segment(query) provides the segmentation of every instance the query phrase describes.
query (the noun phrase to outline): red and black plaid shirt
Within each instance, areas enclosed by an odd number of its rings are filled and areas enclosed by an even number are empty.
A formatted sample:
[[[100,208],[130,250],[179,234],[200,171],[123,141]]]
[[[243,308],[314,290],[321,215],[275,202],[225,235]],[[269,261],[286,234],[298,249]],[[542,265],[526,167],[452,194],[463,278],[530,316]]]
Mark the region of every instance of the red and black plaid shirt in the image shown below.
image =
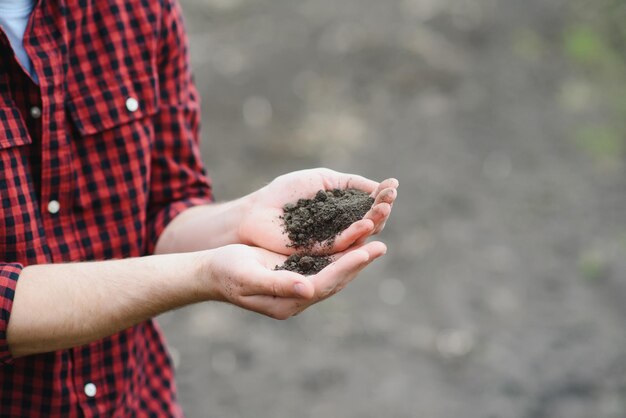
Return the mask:
[[[190,205],[210,202],[211,188],[203,170],[198,147],[199,98],[190,76],[186,39],[179,5],[173,0],[40,0],[32,14],[23,42],[36,71],[40,85],[35,84],[19,65],[4,33],[0,32],[0,416],[18,417],[101,417],[179,416],[183,415],[176,401],[172,367],[160,332],[153,321],[148,321],[100,341],[73,349],[13,359],[7,347],[6,334],[15,288],[22,268],[26,265],[133,257],[150,254],[160,233],[172,218]]]

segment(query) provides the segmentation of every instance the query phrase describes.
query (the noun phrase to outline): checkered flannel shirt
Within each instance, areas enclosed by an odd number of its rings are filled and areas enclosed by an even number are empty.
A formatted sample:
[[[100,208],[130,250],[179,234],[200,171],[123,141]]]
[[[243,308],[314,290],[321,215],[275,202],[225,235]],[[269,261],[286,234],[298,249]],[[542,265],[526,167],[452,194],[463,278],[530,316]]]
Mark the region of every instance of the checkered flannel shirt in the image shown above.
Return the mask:
[[[16,60],[6,35],[0,29],[0,417],[156,417],[183,416],[176,400],[172,366],[159,329],[151,320],[104,339],[77,348],[13,359],[5,338],[16,286],[24,265],[133,257],[152,253],[157,239],[170,220],[187,207],[211,201],[211,188],[202,166],[198,144],[199,98],[190,75],[186,37],[177,0],[38,0],[24,37],[24,46],[38,75],[39,85],[35,84]]]

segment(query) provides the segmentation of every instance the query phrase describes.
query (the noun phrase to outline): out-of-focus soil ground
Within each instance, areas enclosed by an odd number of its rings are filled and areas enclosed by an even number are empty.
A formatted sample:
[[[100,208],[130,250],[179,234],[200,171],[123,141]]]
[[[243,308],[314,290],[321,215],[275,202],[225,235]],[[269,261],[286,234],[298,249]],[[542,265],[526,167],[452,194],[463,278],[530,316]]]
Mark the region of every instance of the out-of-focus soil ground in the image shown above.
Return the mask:
[[[219,200],[231,199],[258,188],[283,172],[320,165],[377,179],[394,176],[400,180],[400,197],[382,238],[390,251],[341,293],[286,322],[275,321],[222,304],[198,304],[160,317],[177,367],[179,397],[189,417],[251,417],[598,418],[626,417],[626,44],[626,3],[622,0],[574,1],[558,0],[182,0],[190,36],[192,64],[203,101],[203,153]]]

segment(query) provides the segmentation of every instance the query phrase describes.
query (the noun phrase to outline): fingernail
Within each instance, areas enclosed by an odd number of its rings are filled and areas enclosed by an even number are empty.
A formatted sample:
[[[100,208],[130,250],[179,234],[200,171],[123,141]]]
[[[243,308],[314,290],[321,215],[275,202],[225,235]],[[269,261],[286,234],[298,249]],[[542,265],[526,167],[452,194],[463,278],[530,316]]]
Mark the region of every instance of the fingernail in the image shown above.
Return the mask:
[[[297,283],[294,285],[294,289],[297,294],[301,296],[305,296],[306,287],[301,283]]]

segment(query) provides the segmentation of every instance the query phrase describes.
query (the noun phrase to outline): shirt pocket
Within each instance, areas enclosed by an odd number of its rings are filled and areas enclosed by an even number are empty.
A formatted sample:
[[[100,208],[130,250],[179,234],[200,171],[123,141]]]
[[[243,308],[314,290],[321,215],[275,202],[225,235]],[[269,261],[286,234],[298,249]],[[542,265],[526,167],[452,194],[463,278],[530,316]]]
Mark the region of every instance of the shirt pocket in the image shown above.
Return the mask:
[[[76,128],[82,136],[89,136],[157,114],[158,108],[158,84],[154,75],[147,75],[139,78],[130,78],[124,81],[111,85],[100,87],[100,83],[96,85],[92,89],[79,91],[68,91],[67,109]]]
[[[85,258],[96,259],[139,255],[144,233],[151,167],[151,157],[155,134],[154,121],[159,109],[159,98],[156,78],[150,75],[137,79],[127,79],[116,84],[90,90],[69,92],[66,107],[67,114],[73,127],[71,145],[74,190],[73,203],[74,212],[81,221],[78,232],[90,244],[83,249]],[[102,83],[94,83],[95,88]]]
[[[31,144],[32,140],[18,109],[14,107],[0,105],[0,260],[5,260],[27,264],[36,258],[40,243],[38,232],[37,212],[36,201],[32,200],[33,193],[28,158],[30,151],[27,146]]]
[[[31,144],[32,140],[21,116],[18,109],[14,107],[4,107],[0,106],[0,133],[0,150]]]

